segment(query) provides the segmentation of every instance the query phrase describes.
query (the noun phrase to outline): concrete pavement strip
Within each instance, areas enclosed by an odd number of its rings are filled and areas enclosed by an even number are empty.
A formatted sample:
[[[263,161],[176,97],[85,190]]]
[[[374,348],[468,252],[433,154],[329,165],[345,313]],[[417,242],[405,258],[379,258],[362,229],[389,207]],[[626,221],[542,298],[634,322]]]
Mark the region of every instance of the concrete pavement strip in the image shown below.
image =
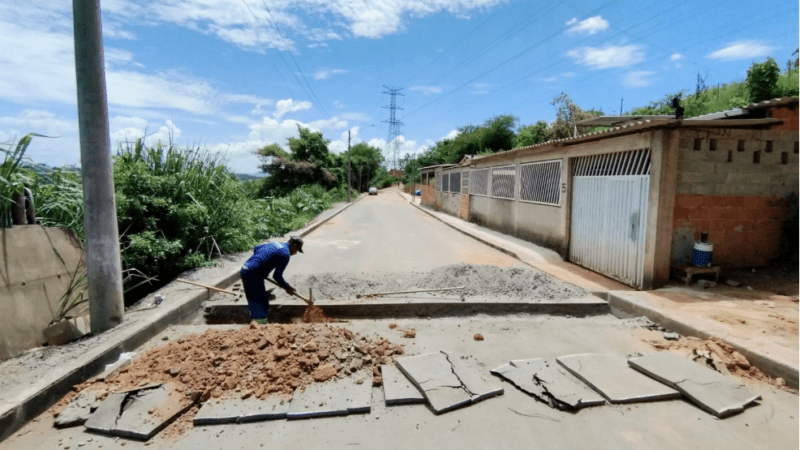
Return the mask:
[[[382,380],[385,403],[388,406],[407,404],[425,403],[425,398],[407,377],[395,366],[383,365],[381,369]]]
[[[460,223],[460,219],[430,210],[411,201],[414,207],[449,226],[488,245],[514,257],[529,265],[564,281],[582,287],[604,300],[608,301],[613,312],[620,311],[625,314],[645,316],[653,322],[683,335],[707,339],[711,337],[727,342],[748,359],[750,363],[772,378],[783,378],[790,387],[797,389],[800,385],[800,367],[797,350],[761,345],[752,341],[731,336],[730,332],[722,329],[712,322],[698,317],[680,317],[672,311],[660,308],[648,301],[649,293],[638,291],[621,291],[607,289],[553,264],[546,259],[535,255],[523,257],[525,253],[530,251],[497,236],[489,238],[480,236],[474,231]],[[403,198],[410,199],[408,195],[400,193]],[[571,264],[566,261],[561,264]]]
[[[628,360],[629,365],[647,375],[679,391],[702,409],[720,418],[726,417],[743,411],[745,407],[757,401],[761,396],[751,391],[742,383],[673,353],[664,352]]]
[[[244,423],[260,421],[285,419],[288,413],[290,401],[278,395],[273,395],[263,399],[252,397],[245,399],[236,399],[210,400],[204,403],[193,419],[194,426],[234,423]]]
[[[580,354],[555,358],[559,364],[606,398],[610,403],[630,403],[651,401],[679,399],[681,395],[678,391],[638,372],[630,368],[625,357],[611,354]]]
[[[55,420],[54,425],[57,428],[64,428],[74,426],[82,425],[88,420],[92,413],[96,410],[100,403],[98,399],[99,394],[95,391],[87,390],[82,392],[72,400],[66,408],[59,413]]]
[[[523,391],[554,408],[573,411],[585,407],[605,404],[606,400],[602,396],[591,389],[583,382],[560,366],[555,361],[539,358],[532,359],[513,360],[508,364],[492,369],[492,373],[510,382]]]
[[[372,379],[367,373],[360,373],[353,376],[331,380],[321,383],[314,383],[305,387],[303,391],[296,391],[292,399],[286,418],[290,420],[369,413],[371,407]]]
[[[119,326],[104,333],[102,342],[79,354],[68,364],[61,365],[32,384],[13,392],[19,392],[12,398],[0,400],[0,441],[4,440],[28,421],[45,411],[71,390],[74,385],[81,383],[104,370],[106,366],[117,361],[121,353],[132,351],[171,325],[180,323],[195,314],[202,303],[211,297],[205,288],[187,288],[182,283],[172,282],[153,294],[163,294],[168,299],[156,308],[140,312],[130,311],[125,315],[142,314],[135,323],[125,322]],[[367,195],[361,195],[354,201],[334,211],[329,210],[321,214],[322,218],[304,229],[298,230],[289,234],[304,237],[315,229],[351,206]],[[228,286],[239,278],[240,261],[227,272],[206,283],[212,286],[219,287]],[[219,268],[201,268],[185,278],[194,279],[204,271],[219,272]],[[249,252],[241,253],[241,258],[249,257]],[[98,337],[88,337],[88,342]]]
[[[185,394],[178,392],[172,383],[148,386],[116,394],[110,394],[90,417],[85,426],[88,430],[101,433],[141,440],[148,440],[179,416],[185,412],[194,404],[194,400]]]
[[[474,368],[460,362],[452,354],[442,351],[397,359],[397,364],[399,368],[414,384],[424,395],[429,406],[436,415],[440,414],[499,395],[503,395],[503,388],[483,376]]]

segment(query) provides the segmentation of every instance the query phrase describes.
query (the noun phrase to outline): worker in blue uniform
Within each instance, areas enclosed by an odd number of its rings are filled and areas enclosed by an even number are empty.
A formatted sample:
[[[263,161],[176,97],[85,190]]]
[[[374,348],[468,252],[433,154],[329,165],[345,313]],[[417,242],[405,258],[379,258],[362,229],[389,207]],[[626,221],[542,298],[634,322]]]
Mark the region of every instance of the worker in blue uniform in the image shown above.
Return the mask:
[[[298,251],[302,253],[303,240],[292,236],[287,243],[271,242],[254,247],[254,253],[241,268],[240,274],[252,319],[258,323],[267,323],[269,311],[269,296],[264,285],[264,281],[274,269],[273,277],[277,284],[290,295],[295,295],[295,290],[283,279],[283,273],[289,262],[291,256],[295,255]]]

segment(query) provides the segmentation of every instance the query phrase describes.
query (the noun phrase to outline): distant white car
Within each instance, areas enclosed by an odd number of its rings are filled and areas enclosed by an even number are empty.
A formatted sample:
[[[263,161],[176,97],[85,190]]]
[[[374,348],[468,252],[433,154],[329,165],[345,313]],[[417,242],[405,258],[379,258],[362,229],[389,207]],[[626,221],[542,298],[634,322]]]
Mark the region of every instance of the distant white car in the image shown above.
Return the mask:
[[[368,192],[370,196],[371,195],[378,195],[378,189],[375,187],[370,187]]]

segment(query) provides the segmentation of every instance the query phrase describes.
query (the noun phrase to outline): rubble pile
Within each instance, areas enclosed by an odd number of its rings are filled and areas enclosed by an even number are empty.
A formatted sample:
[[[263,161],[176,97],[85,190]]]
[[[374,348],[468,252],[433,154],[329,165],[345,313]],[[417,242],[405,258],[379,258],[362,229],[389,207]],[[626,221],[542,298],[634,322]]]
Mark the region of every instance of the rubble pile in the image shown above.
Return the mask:
[[[174,382],[179,392],[199,393],[201,403],[211,398],[230,397],[247,398],[252,397],[265,398],[272,394],[290,397],[296,389],[335,377],[346,377],[364,368],[373,370],[373,384],[381,385],[379,366],[385,364],[393,364],[395,356],[404,354],[403,347],[380,338],[369,339],[348,330],[324,324],[260,325],[251,322],[249,327],[232,330],[209,329],[202,333],[183,337],[146,353],[104,380],[89,381],[79,386],[78,391],[89,389],[110,392],[118,392],[149,384]]]

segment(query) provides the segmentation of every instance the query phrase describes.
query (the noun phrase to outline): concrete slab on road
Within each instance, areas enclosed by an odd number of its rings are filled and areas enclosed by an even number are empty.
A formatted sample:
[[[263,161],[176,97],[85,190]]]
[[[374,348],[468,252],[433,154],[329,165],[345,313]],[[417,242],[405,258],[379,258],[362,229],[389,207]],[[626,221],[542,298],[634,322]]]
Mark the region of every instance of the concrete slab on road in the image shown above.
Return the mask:
[[[672,387],[680,392],[701,408],[720,418],[743,412],[744,408],[758,400],[760,396],[750,390],[742,383],[692,361],[672,353],[658,353],[629,360],[630,366],[655,379]]]
[[[381,387],[372,388],[373,398],[370,413],[314,420],[287,421],[283,420],[189,428],[183,436],[175,437],[172,432],[159,434],[150,440],[150,449],[222,449],[251,448],[259,445],[292,449],[335,448],[358,444],[389,448],[432,447],[495,448],[499,447],[557,449],[585,447],[588,441],[596,448],[629,450],[647,448],[673,449],[721,447],[730,450],[762,448],[767,441],[771,448],[798,448],[798,398],[796,394],[761,383],[745,381],[749,388],[763,397],[761,402],[739,414],[720,421],[686,401],[655,402],[585,408],[575,413],[555,410],[516,389],[506,389],[504,395],[438,416],[421,404],[387,408],[381,398]],[[581,319],[550,316],[516,316],[496,317],[478,316],[469,318],[365,320],[336,325],[366,336],[377,336],[404,345],[406,355],[417,355],[447,349],[458,355],[470,355],[470,361],[487,370],[535,351],[541,358],[552,359],[558,356],[585,352],[618,354],[651,353],[653,348],[646,341],[659,339],[662,333],[635,326],[611,316],[599,316]],[[52,415],[45,413],[0,444],[0,450],[24,448],[75,448],[88,437],[78,428],[54,429]],[[95,434],[93,441],[79,449],[119,448],[119,440]],[[147,348],[163,344],[162,337],[177,339],[183,327],[173,327],[146,344]],[[415,339],[403,339],[401,329],[416,329]],[[192,326],[185,331],[194,333],[210,327]],[[482,342],[473,339],[474,333],[481,333],[485,338]],[[389,323],[397,323],[397,329],[388,328]]]
[[[385,403],[388,406],[407,404],[425,403],[425,398],[413,384],[397,367],[389,365],[382,365],[381,370]]]
[[[244,399],[232,398],[219,400],[212,399],[203,404],[193,419],[193,425],[216,425],[228,423],[241,423],[285,419],[288,412],[290,402],[281,396],[276,395],[263,399],[252,397]]]
[[[681,396],[679,392],[635,370],[631,369],[627,363],[627,358],[617,354],[596,354],[589,353],[567,356],[562,356],[557,358],[558,363],[599,393],[612,403],[628,403],[679,399]]]
[[[541,401],[547,403],[556,408],[567,410],[577,410],[584,407],[601,405],[607,403],[604,398],[562,367],[554,360],[535,358],[534,359],[514,360],[492,370],[492,373],[510,382],[520,389]]]

